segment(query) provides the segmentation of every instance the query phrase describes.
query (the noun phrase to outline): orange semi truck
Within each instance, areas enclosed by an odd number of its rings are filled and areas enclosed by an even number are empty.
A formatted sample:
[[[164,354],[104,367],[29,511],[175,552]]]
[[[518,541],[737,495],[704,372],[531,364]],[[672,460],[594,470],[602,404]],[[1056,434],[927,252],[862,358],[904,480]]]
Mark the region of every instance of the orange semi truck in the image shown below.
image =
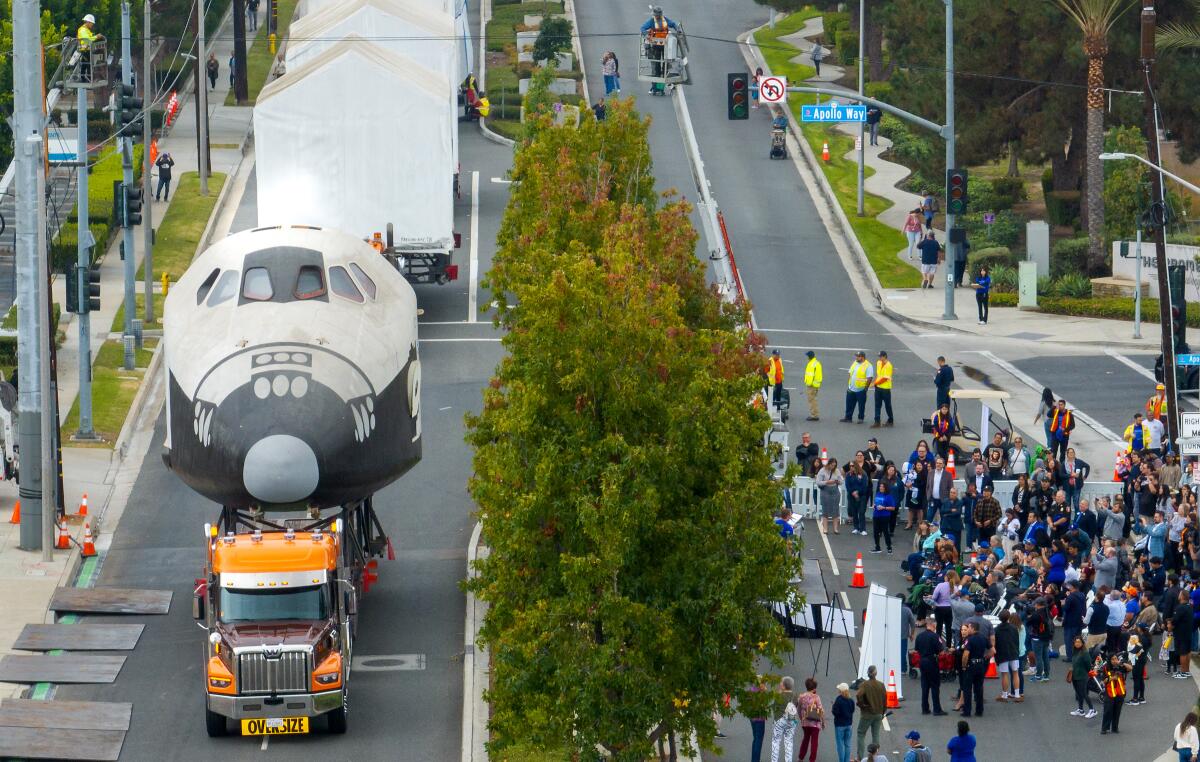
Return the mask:
[[[357,597],[374,578],[374,560],[367,561],[353,527],[348,534],[345,517],[325,522],[294,521],[306,529],[277,525],[220,534],[217,526],[205,525],[207,551],[205,577],[196,580],[192,616],[209,633],[205,643],[206,681],[206,725],[209,736],[222,736],[230,731],[229,720],[234,720],[241,735],[305,734],[313,730],[313,719],[323,716],[328,731],[339,735],[347,730],[347,703]],[[372,514],[346,511],[352,525],[362,516],[370,529]]]

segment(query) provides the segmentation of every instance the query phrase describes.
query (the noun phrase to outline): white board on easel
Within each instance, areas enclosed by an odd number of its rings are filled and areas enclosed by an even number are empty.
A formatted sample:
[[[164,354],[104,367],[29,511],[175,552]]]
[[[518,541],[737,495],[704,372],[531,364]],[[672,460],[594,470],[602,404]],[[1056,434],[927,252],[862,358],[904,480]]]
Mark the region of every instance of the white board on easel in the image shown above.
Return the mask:
[[[889,671],[895,671],[897,696],[903,698],[903,676],[907,671],[904,655],[900,653],[902,618],[900,599],[889,595],[886,588],[872,583],[870,588],[858,669],[858,678],[866,680],[868,666],[874,665],[877,669],[877,678],[886,685]]]

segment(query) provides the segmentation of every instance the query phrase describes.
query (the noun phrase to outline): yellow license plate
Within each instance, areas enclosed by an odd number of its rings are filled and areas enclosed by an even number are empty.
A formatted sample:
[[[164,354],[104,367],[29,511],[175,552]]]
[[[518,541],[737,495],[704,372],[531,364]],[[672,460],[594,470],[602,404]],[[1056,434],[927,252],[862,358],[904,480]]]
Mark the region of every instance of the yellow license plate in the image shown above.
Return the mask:
[[[250,735],[254,736],[284,734],[304,734],[309,732],[309,717],[291,717],[289,718],[265,718],[245,719],[241,720],[241,731],[243,735]]]

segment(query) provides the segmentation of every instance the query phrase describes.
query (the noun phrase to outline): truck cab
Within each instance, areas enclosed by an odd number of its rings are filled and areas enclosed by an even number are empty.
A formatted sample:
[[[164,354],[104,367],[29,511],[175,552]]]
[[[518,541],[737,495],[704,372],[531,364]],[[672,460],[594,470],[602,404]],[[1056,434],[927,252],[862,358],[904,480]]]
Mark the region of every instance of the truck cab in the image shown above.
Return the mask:
[[[206,525],[207,563],[205,577],[196,581],[192,615],[209,634],[205,642],[206,727],[210,737],[228,734],[230,718],[242,735],[311,733],[313,717],[324,716],[329,733],[345,733],[348,680],[357,592],[344,567],[340,522],[335,521],[328,531],[260,531],[219,535],[216,526]]]

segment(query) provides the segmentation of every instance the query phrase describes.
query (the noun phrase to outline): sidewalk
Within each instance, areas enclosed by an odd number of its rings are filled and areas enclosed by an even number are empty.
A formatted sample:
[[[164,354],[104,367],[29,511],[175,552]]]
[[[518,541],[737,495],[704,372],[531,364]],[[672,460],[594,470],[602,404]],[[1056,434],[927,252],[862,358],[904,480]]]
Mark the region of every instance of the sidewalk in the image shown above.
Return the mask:
[[[55,588],[70,583],[76,551],[56,551],[52,562],[42,563],[40,551],[29,552],[18,549],[19,525],[7,523],[17,495],[17,483],[0,481],[0,608],[7,613],[0,623],[0,655],[11,652],[11,645],[25,624],[53,620],[46,607]],[[64,501],[68,515],[76,513],[83,493],[89,498],[89,519],[101,553],[107,547],[141,460],[133,456],[123,464],[135,473],[120,473],[124,454],[115,449],[73,447],[68,439],[63,441]],[[209,91],[209,119],[212,171],[231,176],[242,160],[253,108],[222,105],[230,84],[224,67],[216,88]],[[93,356],[109,337],[111,325],[124,299],[124,269],[118,236],[101,260],[101,309],[91,314],[91,347]],[[175,160],[174,177],[198,170],[196,113],[190,97],[180,92],[181,106],[177,121],[158,142],[159,152],[170,152]],[[65,419],[79,391],[79,341],[76,315],[64,312],[59,326],[66,338],[57,353],[60,420]],[[227,14],[209,49],[223,62],[228,61],[233,49],[232,16]],[[170,202],[146,200],[145,209],[156,230],[161,223]],[[134,234],[135,270],[143,258],[143,232],[139,225]],[[65,278],[55,278],[51,297],[62,305],[65,301]],[[19,695],[24,687],[0,683],[0,697]],[[162,295],[155,299],[155,317],[162,318]],[[71,530],[76,537],[82,533],[82,521],[72,521]],[[138,280],[135,292],[144,294],[144,281]]]

